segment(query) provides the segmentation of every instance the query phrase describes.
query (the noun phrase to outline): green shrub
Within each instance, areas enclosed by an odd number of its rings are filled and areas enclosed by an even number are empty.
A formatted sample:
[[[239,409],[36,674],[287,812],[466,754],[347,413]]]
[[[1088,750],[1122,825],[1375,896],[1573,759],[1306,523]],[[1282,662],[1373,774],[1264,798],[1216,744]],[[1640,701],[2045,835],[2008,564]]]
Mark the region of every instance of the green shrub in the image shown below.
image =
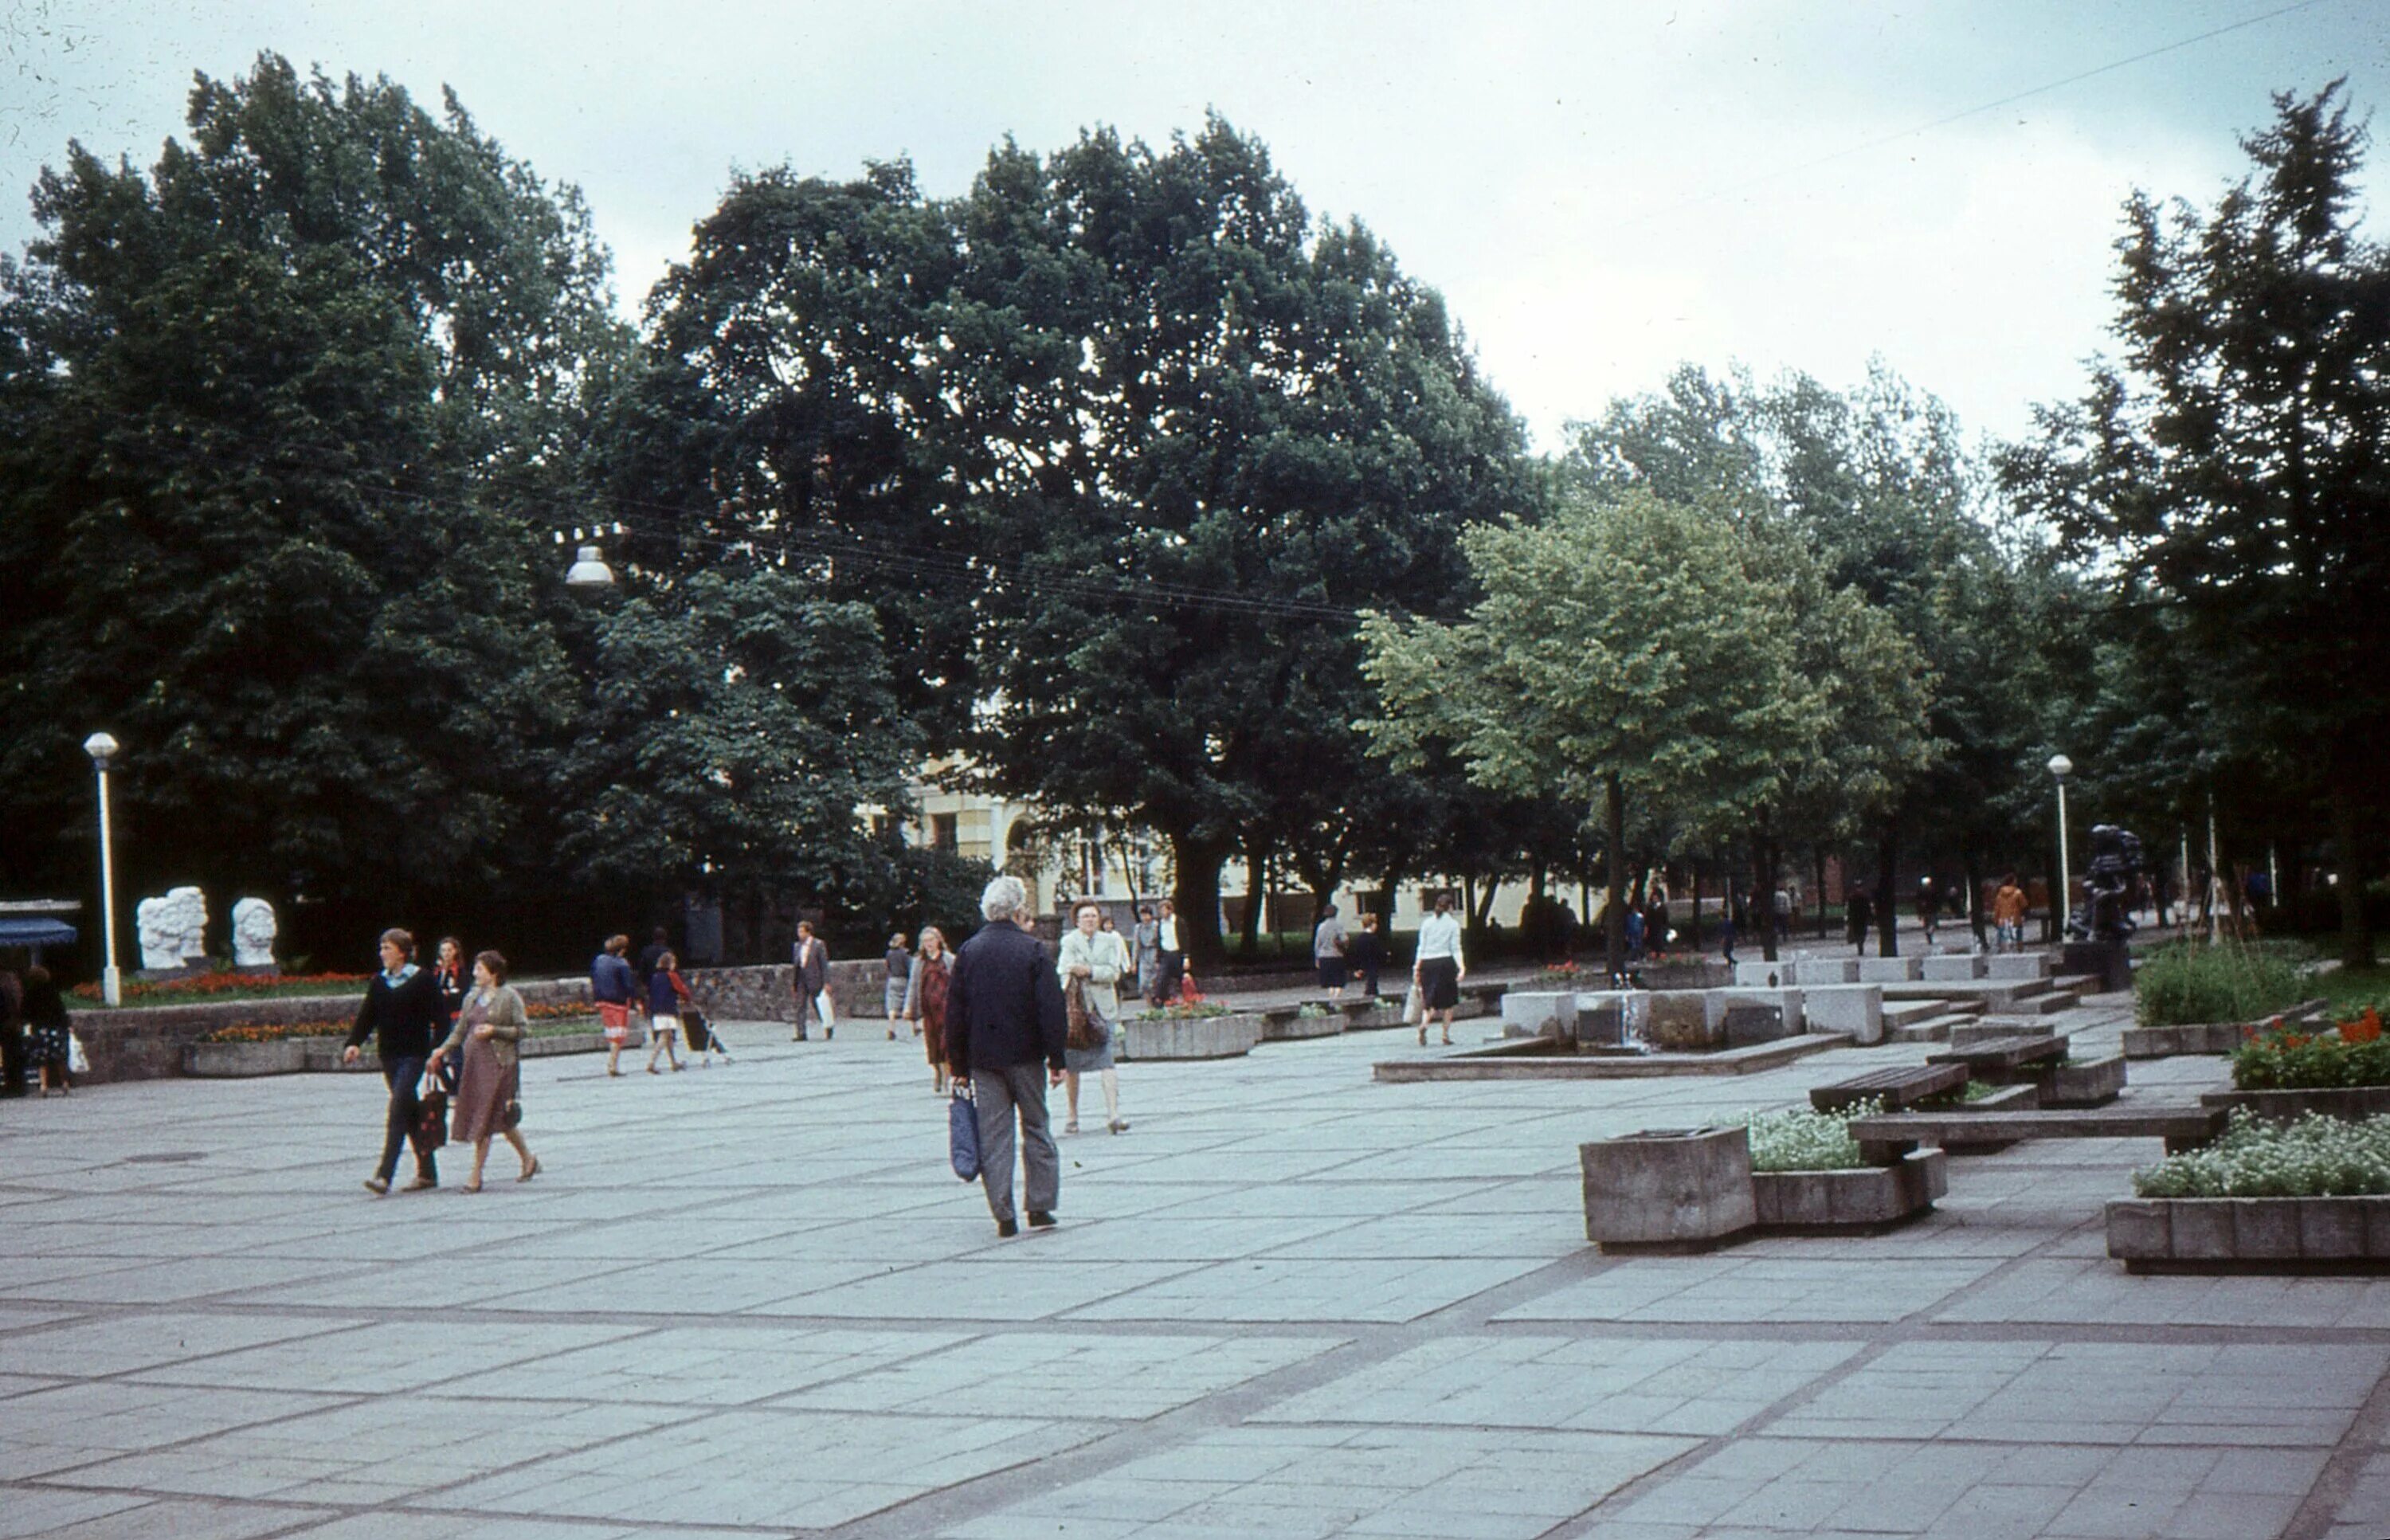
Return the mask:
[[[2299,1002],[2305,981],[2295,956],[2283,949],[2192,943],[2170,944],[2145,956],[2135,972],[2136,1019],[2141,1026],[2156,1026],[2257,1020]]]
[[[1740,1120],[1748,1131],[1754,1172],[1778,1172],[1853,1169],[1864,1165],[1857,1141],[1851,1136],[1847,1124],[1850,1119],[1877,1115],[1882,1111],[1880,1102],[1870,1099],[1832,1113],[1820,1113],[1802,1107],[1772,1112],[1747,1112]]]
[[[2390,1115],[2352,1122],[2311,1113],[2292,1124],[2274,1123],[2237,1109],[2225,1134],[2208,1147],[2174,1156],[2134,1174],[2134,1191],[2144,1198],[2286,1197],[2349,1196],[2390,1193]]]

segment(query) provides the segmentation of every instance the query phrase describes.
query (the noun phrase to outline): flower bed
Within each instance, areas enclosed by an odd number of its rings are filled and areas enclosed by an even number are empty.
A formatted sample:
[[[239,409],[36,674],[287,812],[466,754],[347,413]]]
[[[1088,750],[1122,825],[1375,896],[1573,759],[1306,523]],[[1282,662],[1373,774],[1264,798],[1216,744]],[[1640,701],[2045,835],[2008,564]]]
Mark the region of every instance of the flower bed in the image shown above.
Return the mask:
[[[2204,1148],[2167,1157],[2157,1165],[2134,1172],[2135,1193],[2141,1198],[2234,1198],[2390,1195],[2390,1116],[2353,1121],[2311,1114],[2290,1123],[2277,1123],[2236,1109],[2223,1135]]]
[[[1143,1021],[1201,1020],[1229,1015],[1229,1007],[1222,1004],[1207,1001],[1190,1002],[1181,1001],[1140,1012],[1134,1020]]]
[[[1880,1100],[1871,1098],[1852,1103],[1832,1113],[1821,1113],[1804,1107],[1766,1113],[1745,1113],[1741,1121],[1749,1131],[1752,1170],[1755,1173],[1860,1169],[1866,1164],[1847,1125],[1849,1119],[1879,1115],[1884,1110]]]
[[[2341,1022],[2329,1032],[2294,1030],[2277,1020],[2262,1031],[2252,1029],[2233,1056],[2232,1072],[2235,1088],[2247,1092],[2390,1085],[2390,1042],[2384,1039],[2382,1020],[2376,1008],[2368,1006],[2355,1020]]]
[[[305,974],[251,974],[225,971],[194,975],[185,978],[147,982],[128,981],[121,985],[122,1008],[135,1008],[230,998],[273,998],[356,993],[367,981],[368,975],[330,972]],[[104,999],[100,984],[87,983],[75,986],[71,995],[77,1002],[96,1005]]]

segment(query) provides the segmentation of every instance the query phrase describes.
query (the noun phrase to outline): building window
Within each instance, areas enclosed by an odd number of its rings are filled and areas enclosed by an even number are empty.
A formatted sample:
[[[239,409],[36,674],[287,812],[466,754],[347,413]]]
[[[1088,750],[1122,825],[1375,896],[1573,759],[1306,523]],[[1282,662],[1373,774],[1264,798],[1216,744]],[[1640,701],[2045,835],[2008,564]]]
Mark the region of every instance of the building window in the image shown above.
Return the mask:
[[[957,815],[951,813],[931,814],[931,844],[938,851],[953,853],[958,850],[958,831]]]

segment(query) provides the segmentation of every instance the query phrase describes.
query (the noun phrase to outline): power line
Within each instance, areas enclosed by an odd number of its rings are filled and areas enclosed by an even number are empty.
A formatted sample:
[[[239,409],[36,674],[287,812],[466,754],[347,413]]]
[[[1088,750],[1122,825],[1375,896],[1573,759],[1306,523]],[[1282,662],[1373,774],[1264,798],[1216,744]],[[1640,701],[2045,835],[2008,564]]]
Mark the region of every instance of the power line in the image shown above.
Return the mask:
[[[2044,95],[2240,31],[2329,4],[2335,0],[2300,0],[2023,90],[1807,160],[1781,167],[1743,182],[1686,199],[1624,222],[1620,229],[1646,224],[1674,210],[1695,207],[1780,182],[1788,178]]]

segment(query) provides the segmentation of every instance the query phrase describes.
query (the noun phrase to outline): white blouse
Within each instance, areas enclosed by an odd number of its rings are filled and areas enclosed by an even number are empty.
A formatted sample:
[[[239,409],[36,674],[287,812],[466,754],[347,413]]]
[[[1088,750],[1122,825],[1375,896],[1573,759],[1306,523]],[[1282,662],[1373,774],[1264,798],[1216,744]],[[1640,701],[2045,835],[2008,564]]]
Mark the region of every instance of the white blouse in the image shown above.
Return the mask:
[[[1446,957],[1460,961],[1462,929],[1458,918],[1451,914],[1432,914],[1422,920],[1418,935],[1416,956],[1419,961]]]

